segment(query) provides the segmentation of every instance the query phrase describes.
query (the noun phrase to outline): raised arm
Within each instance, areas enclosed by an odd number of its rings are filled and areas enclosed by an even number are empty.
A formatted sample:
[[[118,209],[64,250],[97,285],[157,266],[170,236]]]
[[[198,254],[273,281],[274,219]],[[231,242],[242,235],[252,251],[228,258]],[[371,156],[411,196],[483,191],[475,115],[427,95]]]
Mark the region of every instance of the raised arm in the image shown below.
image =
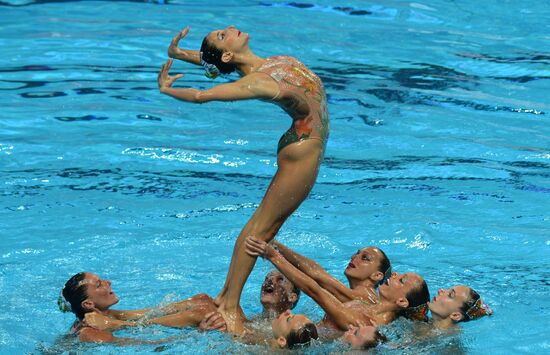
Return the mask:
[[[196,65],[200,65],[200,52],[196,50],[190,50],[179,48],[179,41],[188,34],[189,30],[188,25],[185,29],[180,32],[173,38],[169,47],[168,48],[168,57],[184,61]]]
[[[301,271],[305,273],[317,281],[319,277],[326,276],[330,276],[319,264],[312,260],[298,253],[281,243],[274,240],[271,243],[287,260]]]
[[[342,302],[354,300],[357,295],[348,287],[321,267],[321,265],[306,257],[301,255],[279,242],[273,240],[273,244],[279,251],[283,257],[300,270],[315,280],[322,287],[332,294]]]
[[[342,302],[329,292],[323,288],[310,277],[298,269],[283,257],[281,253],[265,242],[248,236],[246,243],[246,250],[249,255],[254,256],[264,256],[296,286],[309,296],[324,309],[327,314],[341,330],[347,330],[350,324],[353,324],[364,319],[363,315],[344,306]]]
[[[199,90],[191,88],[171,88],[174,82],[184,75],[178,74],[170,77],[168,73],[173,61],[171,58],[161,67],[158,77],[158,83],[160,92],[180,100],[193,103],[202,103],[212,101],[231,101],[251,99],[271,99],[277,95],[278,91],[278,86],[275,81],[263,74],[259,73],[254,73],[244,76],[240,80],[233,82],[219,85],[207,90]]]
[[[330,274],[314,261],[306,257],[301,255],[279,242],[273,241],[272,243],[279,251],[283,257],[300,270],[312,278],[323,288],[335,296],[339,301],[344,302],[355,300],[370,300],[371,295],[367,295],[363,292],[351,289],[335,277]]]

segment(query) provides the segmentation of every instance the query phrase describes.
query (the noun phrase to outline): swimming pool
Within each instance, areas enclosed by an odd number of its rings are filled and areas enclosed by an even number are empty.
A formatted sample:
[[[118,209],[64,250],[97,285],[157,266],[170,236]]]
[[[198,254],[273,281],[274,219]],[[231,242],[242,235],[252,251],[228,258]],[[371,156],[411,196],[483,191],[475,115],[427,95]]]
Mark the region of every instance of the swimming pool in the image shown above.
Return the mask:
[[[537,1],[416,1],[346,2],[335,7],[332,2],[212,1],[191,5],[187,1],[72,2],[1,0],[0,101],[0,203],[0,353],[57,353],[71,348],[60,340],[75,317],[57,311],[56,299],[66,278],[80,270],[94,271],[110,280],[121,299],[118,308],[143,307],[204,292],[215,295],[224,281],[235,237],[260,200],[275,170],[276,143],[291,121],[275,106],[252,102],[194,105],[177,102],[158,93],[155,80],[171,37],[186,24],[192,28],[184,43],[197,48],[206,32],[233,23],[251,34],[251,45],[259,55],[292,54],[312,68],[324,81],[329,99],[332,129],[326,157],[311,195],[281,229],[278,238],[341,277],[350,255],[364,245],[378,245],[386,251],[397,271],[417,271],[425,277],[433,295],[438,288],[464,282],[475,288],[495,310],[495,316],[463,325],[460,335],[411,344],[406,331],[411,325],[401,320],[387,330],[394,342],[379,349],[380,353],[463,351],[469,353],[548,353],[549,282],[550,164],[549,92],[548,7]],[[149,328],[126,331],[120,334],[150,339],[176,335],[177,339],[163,347],[149,346],[123,347],[78,345],[82,352],[263,352],[262,348],[232,343],[222,334]],[[243,292],[242,305],[249,316],[260,311],[259,288],[270,263],[259,261]],[[212,84],[197,68],[175,62],[173,71],[187,74],[180,84],[207,88]],[[306,296],[296,308],[318,320],[323,312]],[[341,351],[338,344],[314,346],[313,352]]]

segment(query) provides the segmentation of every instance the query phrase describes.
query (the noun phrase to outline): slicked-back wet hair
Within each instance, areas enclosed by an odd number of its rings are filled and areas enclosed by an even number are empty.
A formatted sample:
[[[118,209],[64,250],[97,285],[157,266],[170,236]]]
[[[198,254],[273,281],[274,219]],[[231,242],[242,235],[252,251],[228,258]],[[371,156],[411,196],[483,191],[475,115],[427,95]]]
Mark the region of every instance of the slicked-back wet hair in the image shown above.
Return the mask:
[[[468,296],[469,296],[467,301],[465,301],[463,305],[460,307],[460,311],[463,316],[462,322],[466,322],[470,320],[471,320],[469,314],[468,316],[468,311],[476,302],[480,297],[480,296],[476,291],[471,288]]]
[[[377,283],[376,287],[377,286],[383,283],[388,279],[391,277],[392,271],[391,264],[389,259],[383,250],[379,248],[375,248],[380,252],[382,256],[380,260],[380,264],[378,270],[384,274],[383,279]]]
[[[318,339],[318,333],[315,324],[311,323],[307,323],[303,326],[294,332],[294,330],[289,333],[286,339],[287,343],[287,346],[290,350],[296,346],[309,346],[312,339]]]
[[[218,69],[221,74],[230,74],[236,70],[236,66],[232,64],[223,62],[222,60],[222,56],[224,52],[209,41],[207,37],[205,37],[202,42],[200,51],[201,53],[201,59],[207,63],[215,65]]]
[[[409,291],[406,297],[409,303],[409,308],[419,306],[419,305],[428,303],[430,299],[429,289],[428,291],[427,283],[423,280],[421,285],[418,286]]]
[[[399,315],[408,318],[412,320],[418,320],[427,321],[427,317],[426,313],[428,309],[427,303],[429,302],[430,298],[429,289],[428,291],[427,283],[423,280],[421,284],[416,287],[412,289],[407,293],[406,298],[408,301],[408,307],[400,312]]]
[[[76,317],[82,320],[86,312],[82,307],[82,302],[88,298],[87,289],[87,284],[82,282],[85,278],[86,274],[85,272],[81,272],[74,275],[66,282],[64,287],[62,291],[62,294],[66,301],[70,303],[71,307],[71,311],[76,315]]]

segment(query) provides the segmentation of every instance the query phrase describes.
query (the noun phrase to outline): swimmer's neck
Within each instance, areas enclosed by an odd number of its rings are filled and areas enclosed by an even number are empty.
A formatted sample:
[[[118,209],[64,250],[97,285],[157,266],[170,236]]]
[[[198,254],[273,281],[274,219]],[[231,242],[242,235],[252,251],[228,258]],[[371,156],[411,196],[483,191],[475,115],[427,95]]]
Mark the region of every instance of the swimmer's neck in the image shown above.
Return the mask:
[[[364,292],[372,295],[376,295],[376,286],[374,281],[370,279],[360,280],[349,277],[347,277],[350,288],[351,289],[361,292],[364,291]]]
[[[274,319],[280,316],[285,311],[290,309],[289,307],[273,305],[263,305],[263,308],[262,317],[268,319]]]
[[[255,71],[262,65],[266,62],[266,59],[258,56],[249,49],[243,52],[234,54],[233,62],[236,66],[238,72],[240,76],[244,76],[249,74]]]
[[[444,318],[440,317],[436,314],[432,314],[432,322],[435,328],[440,329],[448,329],[456,327],[456,323],[449,317]]]

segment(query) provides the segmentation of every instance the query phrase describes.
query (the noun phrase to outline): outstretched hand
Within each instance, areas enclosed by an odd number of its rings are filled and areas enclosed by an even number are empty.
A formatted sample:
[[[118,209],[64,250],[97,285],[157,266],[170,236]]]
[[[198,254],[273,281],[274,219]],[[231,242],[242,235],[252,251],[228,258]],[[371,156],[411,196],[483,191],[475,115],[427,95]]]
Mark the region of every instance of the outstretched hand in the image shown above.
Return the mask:
[[[189,26],[187,26],[175,36],[173,38],[168,49],[168,56],[171,58],[176,58],[181,50],[180,51],[179,45],[179,41],[187,35],[189,31]]]
[[[257,239],[252,236],[250,236],[246,238],[245,243],[245,250],[248,255],[253,257],[257,257],[259,256],[263,258],[267,256],[269,245],[264,241]]]
[[[166,63],[162,65],[157,78],[159,88],[161,91],[172,86],[174,82],[184,76],[182,75],[184,74],[178,74],[174,76],[169,76],[169,71],[173,62],[173,59],[169,59]]]

